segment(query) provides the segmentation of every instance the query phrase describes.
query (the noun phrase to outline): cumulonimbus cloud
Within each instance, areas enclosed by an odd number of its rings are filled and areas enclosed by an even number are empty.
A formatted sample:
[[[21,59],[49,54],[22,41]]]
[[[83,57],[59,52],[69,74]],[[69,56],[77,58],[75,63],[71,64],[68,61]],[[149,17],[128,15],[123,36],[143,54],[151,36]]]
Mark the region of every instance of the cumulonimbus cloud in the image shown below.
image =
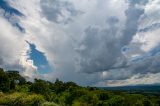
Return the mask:
[[[84,85],[105,84],[112,85],[117,84],[121,85],[126,84],[131,84],[138,83],[133,81],[135,78],[135,81],[143,79],[150,75],[153,76],[158,76],[159,72],[159,52],[156,48],[158,47],[160,41],[158,38],[159,28],[157,25],[159,22],[159,14],[156,14],[159,9],[158,4],[159,0],[151,1],[153,0],[120,0],[122,1],[114,0],[92,0],[94,1],[81,0],[81,2],[77,0],[46,0],[45,2],[42,0],[32,0],[28,1],[16,0],[12,0],[7,2],[14,8],[21,12],[24,16],[19,17],[19,24],[24,28],[25,32],[22,33],[26,36],[22,42],[26,40],[36,45],[36,48],[40,51],[44,52],[50,66],[54,67],[52,74],[41,75],[47,79],[54,79],[58,77],[66,81],[72,80]],[[150,7],[157,7],[154,10]],[[25,43],[23,47],[26,47]],[[27,71],[29,73],[31,72]]]

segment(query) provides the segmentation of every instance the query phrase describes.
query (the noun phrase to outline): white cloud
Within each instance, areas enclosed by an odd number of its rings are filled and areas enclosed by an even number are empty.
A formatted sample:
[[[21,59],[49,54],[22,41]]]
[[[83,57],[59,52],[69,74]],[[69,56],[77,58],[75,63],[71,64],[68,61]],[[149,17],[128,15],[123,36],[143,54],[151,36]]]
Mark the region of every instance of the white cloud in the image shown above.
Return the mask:
[[[144,32],[137,33],[137,35],[135,35],[135,37],[133,41],[134,43],[138,43],[142,45],[141,46],[140,49],[147,53],[147,52],[151,51],[151,50],[159,45],[160,41],[160,36],[158,36],[160,32],[160,29],[159,28],[152,31]]]
[[[35,66],[30,62],[29,58],[25,58],[29,55],[26,53],[29,49],[29,47],[28,47],[26,42],[25,41],[25,34],[19,31],[17,27],[12,26],[12,25],[8,20],[3,17],[3,11],[1,11],[0,22],[1,23],[0,26],[0,59],[1,61],[0,66],[5,68],[7,69],[20,70],[22,74],[26,75],[24,72],[28,72],[28,70],[26,69],[30,68],[30,71],[36,70]],[[30,73],[26,76],[31,77],[32,75],[32,73]]]

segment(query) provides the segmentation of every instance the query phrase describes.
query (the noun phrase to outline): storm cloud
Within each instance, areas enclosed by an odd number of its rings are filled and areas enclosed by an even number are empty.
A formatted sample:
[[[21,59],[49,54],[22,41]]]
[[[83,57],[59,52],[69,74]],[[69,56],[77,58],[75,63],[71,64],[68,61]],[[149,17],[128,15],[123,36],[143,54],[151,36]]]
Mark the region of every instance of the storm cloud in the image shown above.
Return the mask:
[[[113,68],[113,69],[122,67],[123,68],[127,67],[127,61],[123,54],[122,53],[121,49],[126,45],[127,45],[131,42],[132,38],[136,33],[138,28],[138,22],[141,16],[144,12],[144,10],[140,8],[137,8],[134,3],[131,2],[129,5],[128,9],[125,12],[126,17],[125,28],[123,29],[116,27],[121,25],[118,22],[118,17],[109,17],[109,18],[106,23],[106,26],[109,26],[109,28],[105,28],[101,30],[98,30],[101,28],[94,28],[90,27],[86,28],[85,33],[85,37],[82,41],[80,47],[83,46],[84,49],[78,51],[78,52],[80,55],[80,65],[83,71],[88,72],[94,72],[105,71],[109,70]],[[118,63],[122,62],[118,65],[120,66],[116,66],[117,62]]]
[[[25,47],[24,53],[28,56],[23,60],[28,59],[31,67],[36,69],[34,62],[29,56],[30,48],[28,46],[25,41],[27,41],[35,45],[37,50],[44,53],[46,59],[53,70],[48,74],[36,75],[49,80],[55,80],[57,77],[65,81],[74,81],[82,85],[107,86],[135,84],[145,83],[158,83],[157,78],[158,80],[160,69],[159,54],[160,50],[159,49],[160,39],[159,35],[160,31],[159,26],[160,21],[159,16],[159,0],[110,0],[80,0],[82,1],[74,0],[33,0],[27,1],[15,0],[11,0],[6,2],[14,9],[23,14],[23,16],[14,17],[18,20],[17,23],[26,31],[17,30],[17,26],[13,26],[12,21],[7,22],[8,27],[18,31],[18,34],[20,38],[20,44],[24,44],[22,48]],[[0,48],[4,48],[0,52],[2,54],[13,49],[0,46]],[[4,61],[3,55],[1,55],[0,64],[8,65]],[[28,75],[33,72],[28,69],[27,74]],[[15,58],[12,53],[10,58]],[[4,21],[6,17],[1,17]],[[14,51],[21,51],[21,46],[20,49]]]

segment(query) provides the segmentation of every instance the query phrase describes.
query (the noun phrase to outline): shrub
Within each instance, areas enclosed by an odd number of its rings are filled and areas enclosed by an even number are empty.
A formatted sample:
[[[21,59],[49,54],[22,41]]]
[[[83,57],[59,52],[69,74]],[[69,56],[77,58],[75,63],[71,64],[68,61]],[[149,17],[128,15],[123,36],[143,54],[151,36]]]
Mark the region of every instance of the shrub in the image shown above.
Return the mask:
[[[45,102],[40,106],[60,106],[58,105],[53,102]]]
[[[29,95],[21,98],[20,100],[19,98],[19,104],[23,106],[38,106],[42,103],[44,102],[43,96],[35,94],[31,95]],[[17,105],[16,104],[16,106],[17,106]]]
[[[0,105],[13,105],[17,99],[18,98],[19,98],[25,94],[19,93],[14,93],[12,94],[6,94],[8,95],[2,94],[4,95],[0,97]]]
[[[43,102],[44,102],[43,96],[35,94],[30,94],[30,95],[23,93],[12,93],[14,94],[9,94],[1,96],[0,99],[0,105],[4,105],[15,106],[38,106]]]
[[[123,97],[119,96],[115,96],[109,100],[107,104],[110,106],[124,106],[124,104],[125,102]]]

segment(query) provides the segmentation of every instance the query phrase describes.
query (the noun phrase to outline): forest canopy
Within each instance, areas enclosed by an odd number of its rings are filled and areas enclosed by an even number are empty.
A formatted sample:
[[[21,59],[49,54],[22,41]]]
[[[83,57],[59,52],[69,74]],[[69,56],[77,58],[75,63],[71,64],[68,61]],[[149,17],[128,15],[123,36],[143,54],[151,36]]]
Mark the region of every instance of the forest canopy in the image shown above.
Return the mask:
[[[82,87],[73,82],[65,82],[61,81],[58,79],[54,82],[47,81],[40,79],[35,79],[34,82],[30,82],[25,80],[25,78],[20,75],[18,71],[4,71],[1,67],[0,69],[0,105],[13,106],[160,106],[160,98],[159,96],[149,95],[137,94],[129,93],[121,91],[111,91],[99,89],[95,87]]]

